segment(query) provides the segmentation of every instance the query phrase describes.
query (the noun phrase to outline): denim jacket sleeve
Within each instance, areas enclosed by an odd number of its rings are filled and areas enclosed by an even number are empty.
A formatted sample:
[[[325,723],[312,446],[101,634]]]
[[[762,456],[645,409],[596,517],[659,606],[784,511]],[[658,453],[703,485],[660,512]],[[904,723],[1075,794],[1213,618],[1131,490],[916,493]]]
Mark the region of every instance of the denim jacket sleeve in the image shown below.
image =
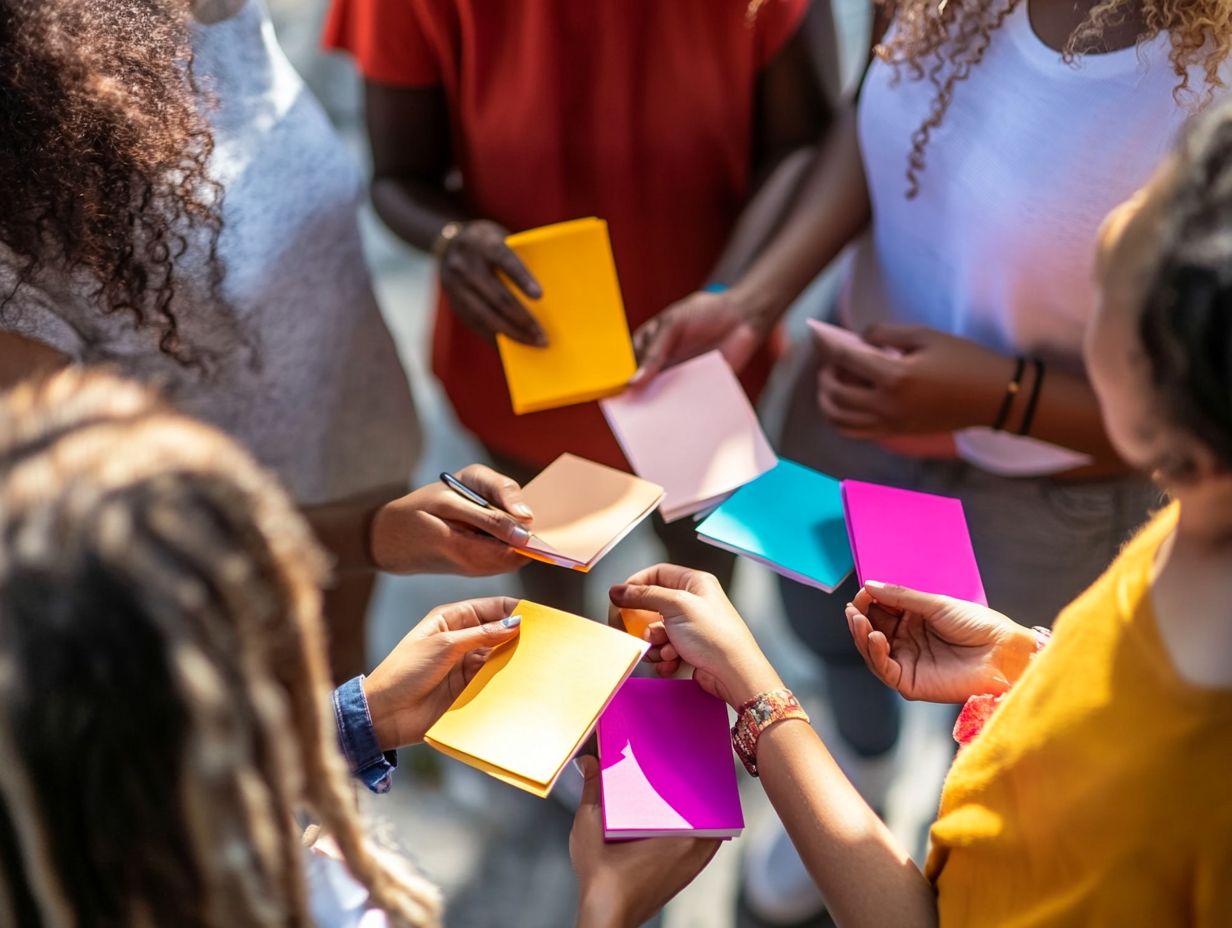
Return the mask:
[[[382,752],[378,744],[363,687],[364,676],[360,675],[339,686],[332,695],[340,745],[352,774],[364,782],[370,790],[376,793],[387,793],[391,786],[392,774],[398,763],[395,752]]]

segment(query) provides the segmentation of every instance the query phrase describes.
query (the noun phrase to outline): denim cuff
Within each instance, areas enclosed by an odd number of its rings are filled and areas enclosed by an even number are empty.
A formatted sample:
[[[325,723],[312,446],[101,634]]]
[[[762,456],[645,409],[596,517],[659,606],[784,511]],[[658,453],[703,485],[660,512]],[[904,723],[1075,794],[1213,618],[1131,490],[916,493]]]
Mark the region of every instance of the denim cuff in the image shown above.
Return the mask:
[[[363,688],[364,675],[359,675],[340,686],[332,693],[340,746],[353,776],[363,781],[373,793],[386,793],[390,790],[393,771],[398,764],[395,752],[382,752],[378,743]]]

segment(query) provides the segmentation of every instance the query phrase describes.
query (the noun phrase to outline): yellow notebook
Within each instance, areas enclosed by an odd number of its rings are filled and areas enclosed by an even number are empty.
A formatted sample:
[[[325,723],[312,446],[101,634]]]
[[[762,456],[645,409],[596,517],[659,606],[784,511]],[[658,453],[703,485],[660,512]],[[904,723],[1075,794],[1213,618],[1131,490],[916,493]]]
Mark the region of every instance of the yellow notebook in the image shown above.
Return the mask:
[[[496,650],[447,711],[426,733],[425,741],[439,751],[540,797],[547,796],[564,766],[590,734],[603,710],[650,645],[608,626],[524,600],[515,609],[522,619],[518,637]]]
[[[637,368],[605,222],[593,217],[547,226],[512,235],[506,241],[542,286],[543,298],[531,301],[510,287],[543,327],[549,346],[542,348],[524,345],[498,334],[497,341],[515,413],[522,414],[591,401],[621,392]]]
[[[627,473],[565,452],[523,487],[523,497],[534,513],[533,534],[528,545],[518,550],[529,557],[586,573],[638,524],[654,511],[665,494],[662,487]]]

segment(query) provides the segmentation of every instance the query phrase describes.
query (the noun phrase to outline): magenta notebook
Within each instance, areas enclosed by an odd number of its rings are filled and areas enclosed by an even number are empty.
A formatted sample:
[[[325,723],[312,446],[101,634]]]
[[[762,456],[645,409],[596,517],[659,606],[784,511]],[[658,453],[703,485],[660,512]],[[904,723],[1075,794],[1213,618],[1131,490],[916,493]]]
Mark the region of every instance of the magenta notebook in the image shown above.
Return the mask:
[[[597,725],[605,838],[635,838],[688,835],[700,837],[728,838],[740,835],[744,826],[725,704],[688,679],[630,678],[625,682],[602,715]]]
[[[869,579],[983,604],[987,603],[961,501],[957,499],[856,481],[842,481],[842,493],[848,533],[859,583]]]

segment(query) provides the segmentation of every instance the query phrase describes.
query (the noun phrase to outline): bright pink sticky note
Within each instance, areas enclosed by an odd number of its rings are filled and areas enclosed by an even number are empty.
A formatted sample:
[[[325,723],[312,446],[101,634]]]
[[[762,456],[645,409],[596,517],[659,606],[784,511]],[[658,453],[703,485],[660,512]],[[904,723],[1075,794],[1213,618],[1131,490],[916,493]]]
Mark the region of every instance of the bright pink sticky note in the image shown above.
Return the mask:
[[[631,678],[624,683],[599,720],[597,731],[601,771],[605,837],[632,838],[677,835],[724,838],[738,836],[744,827],[725,704],[688,679]]]
[[[957,499],[856,481],[848,480],[841,483],[847,526],[859,582],[869,579],[983,604],[987,603],[961,501]]]

